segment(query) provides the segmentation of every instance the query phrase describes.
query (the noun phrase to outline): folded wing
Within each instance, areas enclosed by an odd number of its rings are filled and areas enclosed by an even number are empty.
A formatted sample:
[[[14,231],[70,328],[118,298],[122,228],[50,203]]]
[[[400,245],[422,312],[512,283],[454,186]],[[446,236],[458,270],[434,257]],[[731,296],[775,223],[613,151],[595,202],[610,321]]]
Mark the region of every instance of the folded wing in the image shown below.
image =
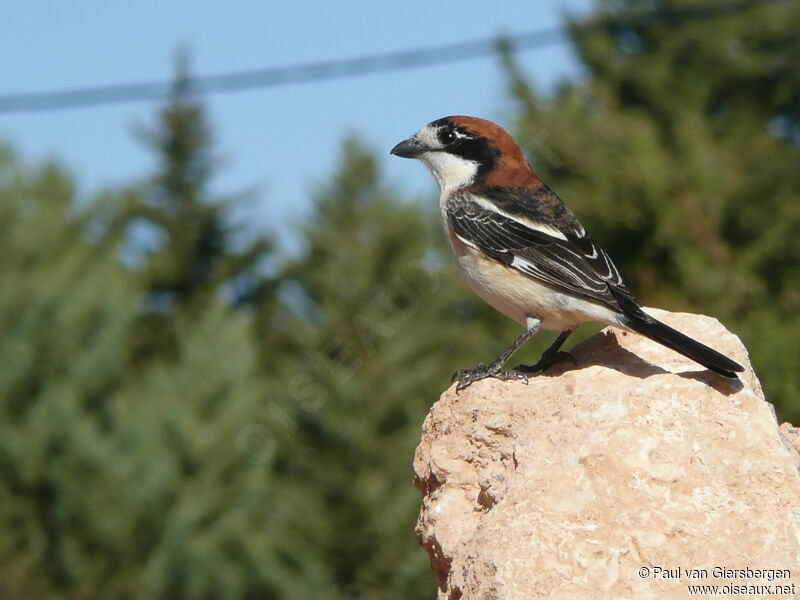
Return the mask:
[[[480,250],[491,257],[560,291],[603,304],[615,310],[624,312],[626,307],[620,305],[620,299],[636,304],[626,287],[619,272],[607,254],[587,235],[573,216],[570,222],[556,224],[545,214],[537,215],[535,209],[528,204],[523,211],[507,204],[500,205],[485,196],[474,194],[466,194],[450,201],[446,208],[446,216],[453,231],[463,243]]]

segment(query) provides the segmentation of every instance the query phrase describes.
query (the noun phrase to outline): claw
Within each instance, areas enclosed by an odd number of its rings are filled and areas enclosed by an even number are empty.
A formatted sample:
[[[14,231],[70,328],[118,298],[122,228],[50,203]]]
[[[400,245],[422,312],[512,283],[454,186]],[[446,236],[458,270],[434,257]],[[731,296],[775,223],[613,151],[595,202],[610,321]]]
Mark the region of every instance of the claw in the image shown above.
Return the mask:
[[[461,379],[471,374],[472,373],[486,370],[489,367],[480,361],[475,368],[471,369],[459,369],[452,374],[451,380],[451,384],[457,379]]]
[[[480,362],[474,369],[460,369],[454,375],[451,381],[459,380],[456,389],[457,395],[461,390],[465,389],[475,382],[490,377],[505,381],[521,379],[528,385],[528,377],[526,373],[514,369],[506,371],[501,370],[502,366],[494,363],[488,366]]]

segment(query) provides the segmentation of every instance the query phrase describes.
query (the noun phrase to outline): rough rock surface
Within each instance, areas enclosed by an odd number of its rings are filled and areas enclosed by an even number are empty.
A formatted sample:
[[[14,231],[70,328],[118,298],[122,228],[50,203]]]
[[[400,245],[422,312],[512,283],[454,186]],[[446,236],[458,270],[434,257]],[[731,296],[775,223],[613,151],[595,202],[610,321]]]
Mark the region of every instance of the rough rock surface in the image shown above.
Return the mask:
[[[766,402],[740,340],[711,317],[647,310],[659,318],[748,366],[739,383],[726,381],[689,360],[643,337],[609,328],[572,350],[577,366],[565,362],[525,382],[480,381],[457,395],[453,385],[432,408],[425,422],[414,465],[417,485],[424,494],[417,530],[420,543],[429,552],[438,581],[440,599],[605,599],[688,598],[692,584],[718,585],[717,596],[733,586],[771,586],[743,590],[749,597],[800,597],[800,432],[787,424],[779,429],[772,406]],[[790,573],[760,572],[766,569],[787,569]]]

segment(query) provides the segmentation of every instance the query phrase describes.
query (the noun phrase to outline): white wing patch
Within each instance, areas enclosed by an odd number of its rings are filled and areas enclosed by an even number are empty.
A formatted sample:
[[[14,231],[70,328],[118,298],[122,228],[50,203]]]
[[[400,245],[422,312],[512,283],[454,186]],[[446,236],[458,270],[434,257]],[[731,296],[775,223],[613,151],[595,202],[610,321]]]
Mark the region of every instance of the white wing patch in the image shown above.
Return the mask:
[[[501,209],[494,203],[476,194],[468,196],[471,200],[483,208],[490,211],[501,215],[517,222],[529,229],[541,232],[547,235],[558,238],[565,241],[567,240],[566,236],[560,231],[543,223],[533,221],[520,215],[514,215],[506,212]]]
[[[570,282],[575,286],[579,288],[588,288],[597,293],[602,293],[606,291],[606,285],[605,281],[598,279],[593,279],[581,278],[574,272],[568,269],[561,269],[560,272],[562,278]],[[543,270],[536,264],[524,258],[515,255],[511,263],[512,267],[520,271],[544,280],[552,280],[552,276]]]
[[[460,241],[467,246],[474,249],[480,249],[474,242],[458,234],[455,234],[458,240]]]

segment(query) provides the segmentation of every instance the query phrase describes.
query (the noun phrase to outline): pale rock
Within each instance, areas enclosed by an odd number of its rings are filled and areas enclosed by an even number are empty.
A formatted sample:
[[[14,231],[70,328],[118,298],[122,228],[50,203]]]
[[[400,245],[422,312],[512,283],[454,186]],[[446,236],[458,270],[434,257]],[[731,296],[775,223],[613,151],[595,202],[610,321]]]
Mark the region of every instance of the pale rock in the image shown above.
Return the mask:
[[[785,423],[779,430],[772,406],[766,402],[743,345],[715,319],[697,315],[647,311],[746,366],[740,382],[729,382],[670,350],[637,335],[609,328],[572,350],[577,365],[565,362],[525,382],[480,381],[457,395],[453,385],[430,410],[414,460],[416,483],[424,495],[417,527],[418,538],[431,557],[441,599],[686,599],[691,584],[771,586],[772,597],[794,597],[792,593],[775,595],[776,585],[794,586],[800,596],[800,431]],[[791,578],[767,576],[714,577],[714,567],[733,569],[788,569]],[[686,569],[705,569],[709,577],[693,581]]]

